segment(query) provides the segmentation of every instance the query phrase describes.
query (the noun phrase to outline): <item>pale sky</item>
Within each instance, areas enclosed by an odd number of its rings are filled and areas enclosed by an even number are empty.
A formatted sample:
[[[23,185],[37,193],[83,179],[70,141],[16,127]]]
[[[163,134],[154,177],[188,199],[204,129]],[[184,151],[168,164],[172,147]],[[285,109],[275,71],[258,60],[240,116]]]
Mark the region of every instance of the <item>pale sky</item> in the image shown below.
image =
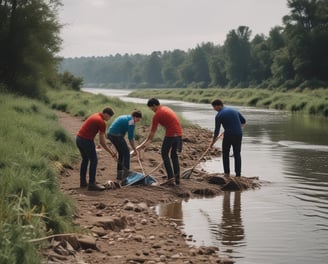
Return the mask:
[[[62,0],[63,6],[60,10],[60,23],[65,24],[60,36],[63,40],[62,49],[59,55],[65,57],[98,56],[105,56],[118,54],[150,54],[154,51],[172,51],[176,49],[186,50],[191,49],[204,42],[211,42],[218,46],[223,44],[229,31],[236,29],[240,26],[248,26],[252,32],[251,39],[257,34],[268,36],[271,27],[282,25],[282,17],[290,13],[287,7],[287,0]]]

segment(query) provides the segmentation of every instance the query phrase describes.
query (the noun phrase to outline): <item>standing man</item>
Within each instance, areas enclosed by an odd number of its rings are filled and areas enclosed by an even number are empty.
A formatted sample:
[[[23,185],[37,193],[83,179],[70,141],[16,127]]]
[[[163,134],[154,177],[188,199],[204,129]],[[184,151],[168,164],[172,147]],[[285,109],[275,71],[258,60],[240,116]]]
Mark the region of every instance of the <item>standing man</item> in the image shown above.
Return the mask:
[[[107,137],[114,145],[118,153],[117,168],[117,180],[124,180],[128,175],[130,168],[130,153],[129,148],[124,138],[126,133],[128,133],[128,137],[130,145],[134,152],[138,155],[138,152],[136,148],[135,141],[134,130],[135,132],[135,124],[140,121],[142,117],[142,113],[138,110],[134,110],[130,115],[122,115],[115,119],[111,125],[108,130]]]
[[[76,144],[79,149],[82,158],[82,162],[80,168],[80,188],[87,187],[91,191],[100,191],[105,190],[105,186],[97,185],[96,182],[96,172],[98,160],[96,150],[94,139],[97,133],[99,132],[99,141],[102,147],[115,158],[116,154],[107,146],[105,134],[106,130],[106,123],[114,114],[113,110],[109,106],[101,112],[93,114],[87,118],[78,132],[76,138]],[[89,172],[89,184],[86,179],[87,170],[90,161]]]
[[[161,153],[164,164],[167,174],[168,179],[167,184],[170,185],[180,184],[180,170],[179,161],[177,153],[182,151],[182,127],[178,117],[174,111],[168,107],[160,105],[159,99],[152,98],[147,101],[147,106],[155,113],[152,119],[152,123],[149,135],[148,136],[145,141],[140,144],[137,149],[145,147],[147,143],[152,140],[159,124],[165,128],[165,136],[162,144]]]
[[[215,126],[213,139],[211,144],[211,148],[213,146],[218,138],[219,135],[221,123],[224,129],[224,132],[222,144],[222,156],[224,172],[225,176],[230,176],[229,153],[232,145],[234,156],[236,178],[241,176],[241,148],[243,129],[246,125],[246,121],[244,117],[236,110],[232,108],[224,106],[223,102],[219,99],[214,99],[211,104],[214,110],[218,112],[215,118]]]

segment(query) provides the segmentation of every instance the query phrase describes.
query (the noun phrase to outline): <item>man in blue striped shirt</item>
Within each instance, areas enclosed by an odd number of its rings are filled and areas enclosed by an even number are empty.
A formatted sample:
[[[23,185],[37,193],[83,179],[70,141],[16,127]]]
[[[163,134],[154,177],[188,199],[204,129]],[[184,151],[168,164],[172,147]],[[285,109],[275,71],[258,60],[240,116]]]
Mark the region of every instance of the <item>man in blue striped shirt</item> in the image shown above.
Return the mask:
[[[224,134],[222,144],[222,156],[224,172],[225,176],[230,176],[229,153],[232,145],[233,150],[235,165],[235,169],[236,177],[241,177],[241,145],[242,141],[243,129],[246,124],[246,119],[236,110],[230,107],[226,107],[220,99],[216,99],[211,102],[213,109],[217,111],[215,118],[215,126],[213,138],[211,145],[211,148],[218,139],[221,125],[224,129]]]

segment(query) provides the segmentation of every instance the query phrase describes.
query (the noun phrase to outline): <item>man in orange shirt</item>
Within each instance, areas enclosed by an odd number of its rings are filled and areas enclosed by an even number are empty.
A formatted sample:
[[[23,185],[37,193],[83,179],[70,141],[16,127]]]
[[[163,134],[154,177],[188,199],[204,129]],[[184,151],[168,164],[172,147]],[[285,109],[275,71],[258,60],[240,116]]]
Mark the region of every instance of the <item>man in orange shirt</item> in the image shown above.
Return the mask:
[[[96,182],[96,172],[98,160],[96,150],[94,139],[99,131],[99,141],[102,147],[109,153],[114,157],[116,157],[116,153],[115,153],[107,146],[106,141],[105,133],[106,129],[106,123],[114,114],[113,110],[109,106],[101,112],[93,114],[87,118],[78,132],[76,138],[76,144],[79,149],[82,159],[80,170],[80,188],[88,187],[88,190],[95,191],[100,191],[105,190],[105,186],[97,185]],[[89,184],[86,179],[87,170],[90,161],[89,172]]]
[[[147,143],[152,140],[156,132],[158,125],[162,125],[165,129],[165,136],[162,144],[161,153],[165,168],[167,173],[168,181],[167,183],[170,185],[174,185],[174,181],[175,179],[175,184],[180,185],[180,170],[179,161],[177,153],[182,151],[182,128],[178,117],[174,111],[168,107],[160,105],[159,99],[153,98],[148,100],[147,105],[151,110],[155,113],[153,117],[150,132],[145,141],[140,144],[137,149],[145,147]]]

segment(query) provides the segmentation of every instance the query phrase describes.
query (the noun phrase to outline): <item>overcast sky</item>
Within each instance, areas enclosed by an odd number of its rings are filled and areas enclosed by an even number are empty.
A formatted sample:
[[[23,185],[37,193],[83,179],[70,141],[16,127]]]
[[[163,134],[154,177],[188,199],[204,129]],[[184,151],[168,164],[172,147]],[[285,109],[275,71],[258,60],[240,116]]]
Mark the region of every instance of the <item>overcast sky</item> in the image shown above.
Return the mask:
[[[187,50],[205,42],[211,42],[216,45],[223,44],[229,31],[236,29],[241,25],[248,26],[252,32],[251,38],[258,34],[263,34],[267,37],[271,28],[282,24],[282,17],[288,14],[287,0],[62,0],[63,6],[60,10],[60,22],[65,25],[61,32],[61,36],[63,40],[62,50],[59,55],[66,57],[95,56],[105,56],[118,54],[149,54],[154,51],[171,51],[175,49]]]

